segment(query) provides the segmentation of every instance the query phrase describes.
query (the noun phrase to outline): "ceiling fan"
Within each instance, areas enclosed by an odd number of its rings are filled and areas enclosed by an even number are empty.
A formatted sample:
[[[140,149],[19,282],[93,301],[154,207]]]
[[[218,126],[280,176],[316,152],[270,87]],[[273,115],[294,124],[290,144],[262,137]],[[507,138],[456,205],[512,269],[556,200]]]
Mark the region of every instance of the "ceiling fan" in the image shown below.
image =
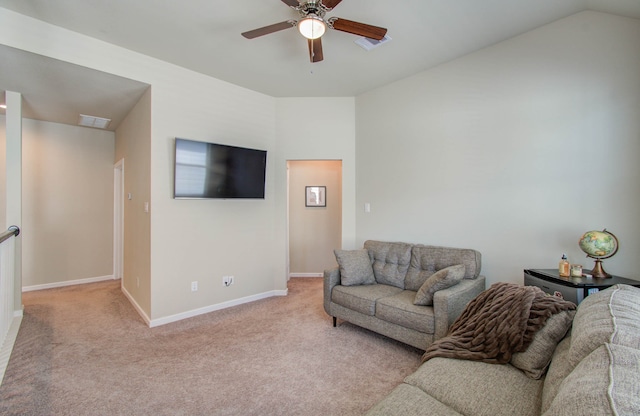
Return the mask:
[[[336,17],[325,19],[325,14],[337,6],[343,0],[312,0],[301,2],[297,0],[280,0],[300,13],[300,20],[288,20],[242,33],[245,38],[251,39],[293,27],[297,26],[301,34],[307,39],[309,50],[310,59],[312,63],[323,61],[323,53],[321,39],[327,28],[333,29],[377,40],[382,40],[386,34],[387,29]]]

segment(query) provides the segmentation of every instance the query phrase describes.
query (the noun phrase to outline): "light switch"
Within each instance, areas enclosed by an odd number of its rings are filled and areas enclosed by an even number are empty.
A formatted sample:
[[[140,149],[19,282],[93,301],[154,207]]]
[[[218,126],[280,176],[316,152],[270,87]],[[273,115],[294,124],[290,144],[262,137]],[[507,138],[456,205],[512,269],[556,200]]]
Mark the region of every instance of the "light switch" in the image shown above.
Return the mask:
[[[149,202],[144,202],[144,211],[145,213],[149,213]]]
[[[128,200],[132,200],[132,195],[133,194],[129,193],[127,195]]]
[[[371,208],[370,203],[368,203],[368,202],[364,204],[364,209],[365,213],[369,213],[371,212]]]

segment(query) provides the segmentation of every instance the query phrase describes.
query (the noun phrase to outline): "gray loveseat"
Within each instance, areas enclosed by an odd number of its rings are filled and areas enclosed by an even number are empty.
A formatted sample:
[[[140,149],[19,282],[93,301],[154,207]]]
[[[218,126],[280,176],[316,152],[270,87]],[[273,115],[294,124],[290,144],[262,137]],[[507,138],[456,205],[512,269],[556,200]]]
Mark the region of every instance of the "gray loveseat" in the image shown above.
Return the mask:
[[[397,242],[370,241],[365,241],[363,250],[335,250],[339,268],[324,271],[324,310],[332,317],[334,327],[338,318],[379,333],[415,347],[424,350],[435,340],[444,336],[450,326],[460,314],[468,302],[485,289],[485,278],[479,275],[481,266],[481,254],[475,250],[422,245]],[[418,305],[414,304],[421,287],[427,300]],[[425,293],[423,286],[429,277],[434,282]],[[447,274],[449,267],[454,271]]]
[[[508,364],[492,364],[476,361],[437,357],[427,361],[368,412],[368,416],[395,415],[409,416],[416,415],[542,415],[546,416],[623,415],[640,415],[640,289],[626,285],[615,285],[604,291],[588,296],[578,307],[574,318],[562,328],[563,322],[554,316],[536,334],[533,341],[515,363],[516,354]],[[535,370],[533,374],[526,374],[526,369]]]

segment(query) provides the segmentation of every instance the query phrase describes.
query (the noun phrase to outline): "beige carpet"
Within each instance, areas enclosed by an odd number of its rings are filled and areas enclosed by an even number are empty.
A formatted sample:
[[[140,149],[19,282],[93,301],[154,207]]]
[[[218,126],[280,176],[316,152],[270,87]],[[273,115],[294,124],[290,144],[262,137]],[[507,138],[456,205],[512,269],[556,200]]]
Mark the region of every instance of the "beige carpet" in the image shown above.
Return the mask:
[[[322,307],[322,280],[317,278],[291,279],[288,296],[271,298],[231,308],[151,329],[146,326],[120,291],[118,281],[24,293],[25,316],[0,391],[0,415],[360,415],[381,399],[420,364],[421,351],[347,323],[334,327]]]

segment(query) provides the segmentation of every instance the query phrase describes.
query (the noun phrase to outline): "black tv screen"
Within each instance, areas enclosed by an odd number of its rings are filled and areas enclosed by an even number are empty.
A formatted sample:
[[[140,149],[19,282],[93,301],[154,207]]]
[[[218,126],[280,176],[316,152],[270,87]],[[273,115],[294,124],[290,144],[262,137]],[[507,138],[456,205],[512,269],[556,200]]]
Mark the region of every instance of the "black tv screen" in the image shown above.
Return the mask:
[[[192,198],[196,199],[217,198],[225,199],[240,198],[264,199],[265,193],[266,151],[176,138],[175,147],[174,198]]]

